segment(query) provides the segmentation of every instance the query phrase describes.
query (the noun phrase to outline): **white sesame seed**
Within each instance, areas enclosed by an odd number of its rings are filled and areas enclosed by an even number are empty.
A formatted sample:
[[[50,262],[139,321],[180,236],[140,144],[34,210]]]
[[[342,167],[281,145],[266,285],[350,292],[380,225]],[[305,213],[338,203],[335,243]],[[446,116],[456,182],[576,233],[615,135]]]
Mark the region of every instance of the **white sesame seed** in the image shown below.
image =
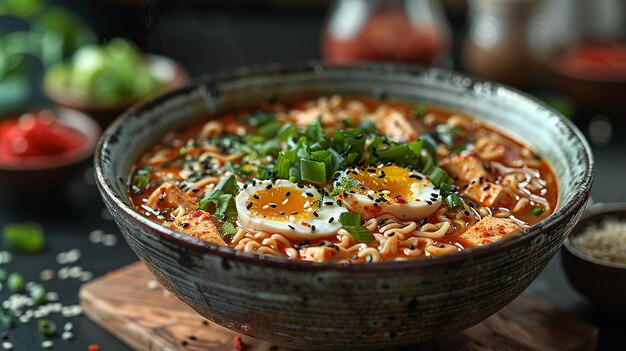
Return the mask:
[[[50,292],[46,292],[45,296],[47,301],[52,302],[58,301],[59,297],[58,293],[57,293],[53,291],[48,291]]]
[[[54,342],[51,340],[45,340],[41,343],[41,347],[47,349],[52,348],[54,346]]]
[[[46,269],[42,271],[41,271],[39,276],[42,281],[49,281],[53,279],[54,279],[55,275],[56,275],[54,270],[50,269]]]
[[[2,348],[6,350],[12,350],[13,348],[13,344],[11,342],[5,341],[6,342],[2,342]]]
[[[157,281],[155,280],[149,280],[146,285],[149,290],[154,290],[158,289],[159,285]]]
[[[83,271],[79,277],[79,280],[83,282],[90,281],[92,278],[93,280],[93,273],[89,271]]]
[[[71,278],[79,278],[81,275],[83,271],[82,267],[78,266],[72,266],[74,267],[70,267],[68,271],[68,276]]]
[[[18,318],[18,319],[20,323],[25,324],[29,322],[30,321],[30,317],[26,316],[28,315],[23,315]]]
[[[102,244],[109,247],[114,246],[117,244],[117,236],[113,234],[105,234],[102,239]]]
[[[0,251],[0,264],[4,264],[9,263],[12,261],[13,256],[11,252],[5,251]]]
[[[62,340],[69,340],[73,339],[74,335],[71,331],[64,331],[61,336]]]
[[[63,267],[58,270],[57,275],[59,279],[64,280],[68,279],[69,275],[69,267]]]
[[[66,322],[64,325],[63,330],[66,331],[71,331],[73,328],[73,324],[70,322]]]
[[[101,230],[93,230],[89,235],[89,241],[93,243],[100,243],[104,234],[105,233]]]
[[[26,290],[30,290],[35,284],[34,282],[30,281],[28,282],[26,282],[25,286],[24,286]]]

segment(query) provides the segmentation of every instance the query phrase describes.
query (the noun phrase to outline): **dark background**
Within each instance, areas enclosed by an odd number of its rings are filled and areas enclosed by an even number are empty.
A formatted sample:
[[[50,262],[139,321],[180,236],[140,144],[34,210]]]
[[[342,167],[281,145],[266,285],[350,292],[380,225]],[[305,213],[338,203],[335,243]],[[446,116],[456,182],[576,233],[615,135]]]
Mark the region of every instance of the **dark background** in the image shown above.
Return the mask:
[[[55,1],[69,7],[88,20],[103,40],[117,36],[125,36],[137,42],[145,51],[166,55],[182,63],[193,77],[244,65],[273,62],[293,62],[320,58],[320,30],[324,22],[325,8],[312,2],[290,7],[248,1],[212,2],[164,1],[135,1],[122,5],[117,1]],[[110,248],[89,243],[87,236],[93,229],[102,229],[110,233],[119,234],[118,230],[103,212],[103,205],[92,181],[92,170],[87,170],[84,176],[77,177],[62,197],[39,202],[27,210],[7,204],[0,205],[0,226],[14,222],[37,221],[44,227],[48,243],[45,253],[32,256],[15,255],[13,262],[3,268],[22,272],[27,280],[38,280],[39,272],[47,268],[59,269],[54,257],[58,252],[79,247],[84,257],[77,263],[98,276],[137,260],[123,241]],[[610,138],[590,138],[597,164],[596,178],[592,196],[595,202],[613,202],[626,200],[626,189],[621,182],[626,170],[624,153],[626,144],[623,116],[598,117],[589,112],[577,111],[573,116],[576,124],[588,137],[590,129],[609,126]],[[580,295],[571,288],[563,273],[558,255],[528,290],[559,308],[601,327],[599,350],[622,349],[620,335],[626,323],[600,314]],[[75,339],[68,342],[55,338],[55,350],[86,350],[88,344],[97,343],[104,350],[128,350],[126,346],[84,317],[70,318],[75,327]],[[42,339],[36,331],[36,324],[32,321],[7,332],[17,351],[39,349]],[[44,284],[47,289],[58,292],[64,304],[78,303],[78,280],[55,280]],[[453,58],[457,58],[459,45],[465,26],[464,14],[453,14],[450,18],[455,36]],[[550,86],[541,86],[532,93],[543,94],[552,90]],[[0,294],[3,300],[9,295],[5,288]],[[463,70],[456,59],[455,69]],[[609,122],[599,126],[597,120]],[[58,318],[59,328],[65,320]]]

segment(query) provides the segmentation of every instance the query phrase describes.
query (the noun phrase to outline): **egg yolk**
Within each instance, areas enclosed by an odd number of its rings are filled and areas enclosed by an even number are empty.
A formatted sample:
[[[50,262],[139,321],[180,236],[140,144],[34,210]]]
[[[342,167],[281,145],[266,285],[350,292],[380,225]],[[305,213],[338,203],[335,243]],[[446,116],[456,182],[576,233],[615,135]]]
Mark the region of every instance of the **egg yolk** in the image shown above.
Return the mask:
[[[412,173],[406,168],[393,165],[389,165],[380,168],[376,167],[369,167],[355,170],[351,172],[348,172],[348,176],[356,180],[361,186],[352,190],[364,195],[375,195],[367,192],[371,190],[375,192],[377,197],[383,197],[387,199],[396,199],[400,197],[404,199],[412,199],[416,196],[413,194],[429,184],[426,182],[420,182],[422,176]]]
[[[311,219],[314,215],[314,211],[319,210],[319,195],[316,193],[308,192],[298,188],[273,187],[271,188],[258,191],[248,198],[246,203],[251,215],[273,220],[288,221],[292,215],[294,219],[301,220]]]

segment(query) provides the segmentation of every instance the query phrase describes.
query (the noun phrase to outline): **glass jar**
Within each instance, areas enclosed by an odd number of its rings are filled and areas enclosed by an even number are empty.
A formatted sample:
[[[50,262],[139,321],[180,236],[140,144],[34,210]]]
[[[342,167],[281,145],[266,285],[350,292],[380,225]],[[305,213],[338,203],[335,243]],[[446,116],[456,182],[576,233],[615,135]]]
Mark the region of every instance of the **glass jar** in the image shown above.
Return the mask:
[[[428,66],[433,65],[442,65],[447,57],[450,45],[450,30],[440,3],[435,0],[336,0],[332,7],[322,34],[322,48],[324,60],[335,63],[347,63],[361,61],[399,61],[416,63]]]
[[[462,57],[464,69],[469,72],[498,82],[523,88],[528,88],[534,83],[536,74],[536,51],[540,50],[543,40],[539,30],[543,24],[541,20],[542,8],[539,6],[543,0],[469,0],[469,30],[464,42]]]

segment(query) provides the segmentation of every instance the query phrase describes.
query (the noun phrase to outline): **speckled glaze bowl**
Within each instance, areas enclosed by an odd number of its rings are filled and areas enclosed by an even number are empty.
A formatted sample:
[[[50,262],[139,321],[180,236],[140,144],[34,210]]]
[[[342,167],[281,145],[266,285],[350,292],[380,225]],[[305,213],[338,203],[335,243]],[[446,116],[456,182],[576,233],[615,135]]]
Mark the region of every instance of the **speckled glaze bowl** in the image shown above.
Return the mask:
[[[535,99],[501,85],[472,79],[463,75],[446,71],[389,65],[331,66],[312,63],[293,66],[276,65],[241,69],[209,77],[133,108],[117,119],[103,135],[95,156],[97,183],[105,203],[131,247],[162,285],[206,318],[241,333],[296,349],[389,349],[410,345],[457,332],[477,324],[513,300],[533,281],[559,249],[563,241],[580,217],[589,195],[594,166],[590,148],[579,131],[568,121]],[[553,167],[559,182],[559,200],[556,212],[541,222],[499,242],[453,254],[401,262],[350,265],[296,261],[237,252],[227,247],[216,247],[153,223],[133,210],[127,191],[129,168],[136,157],[166,131],[213,114],[272,99],[283,100],[318,96],[324,94],[352,95],[415,101],[469,114],[487,120],[518,138],[532,142]]]
[[[614,263],[594,258],[577,248],[572,239],[582,234],[589,225],[598,224],[607,218],[614,218],[621,221],[626,220],[626,203],[608,203],[595,205],[586,211],[579,223],[575,226],[571,233],[564,242],[561,258],[566,275],[573,286],[593,303],[597,308],[606,313],[620,318],[626,319],[626,281],[626,264]]]

